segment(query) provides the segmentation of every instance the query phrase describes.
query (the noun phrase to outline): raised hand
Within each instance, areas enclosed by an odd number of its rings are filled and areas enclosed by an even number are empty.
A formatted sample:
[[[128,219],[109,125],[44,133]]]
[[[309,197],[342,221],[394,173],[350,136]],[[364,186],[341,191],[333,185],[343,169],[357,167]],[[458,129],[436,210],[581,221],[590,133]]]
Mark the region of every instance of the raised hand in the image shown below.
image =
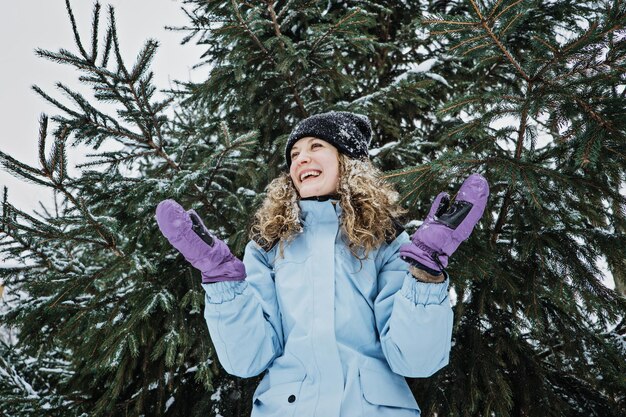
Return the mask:
[[[156,211],[156,221],[162,233],[168,240],[193,266],[201,271],[203,283],[242,280],[246,277],[245,268],[242,262],[234,257],[225,243],[210,233],[194,210],[185,211],[183,207],[174,200],[168,199],[158,204]]]
[[[449,258],[463,241],[469,237],[474,227],[483,215],[489,194],[489,187],[487,181],[479,174],[471,174],[463,183],[454,202],[450,204],[449,194],[442,192],[436,197],[424,222],[412,236],[411,243],[403,245],[400,250],[401,257],[411,264],[432,274],[437,274],[447,267]]]

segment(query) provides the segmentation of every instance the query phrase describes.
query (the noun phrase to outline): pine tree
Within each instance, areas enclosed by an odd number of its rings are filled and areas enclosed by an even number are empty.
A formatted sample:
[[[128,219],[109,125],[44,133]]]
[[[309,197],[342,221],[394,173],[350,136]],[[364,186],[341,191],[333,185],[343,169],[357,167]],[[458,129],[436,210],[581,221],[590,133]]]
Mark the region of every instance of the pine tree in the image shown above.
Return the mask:
[[[1,269],[2,278],[14,292],[21,291],[29,296],[3,315],[3,320],[19,329],[19,344],[2,347],[4,377],[0,381],[3,399],[0,411],[8,414],[61,416],[76,415],[206,415],[212,404],[206,392],[220,387],[217,365],[202,316],[203,293],[197,272],[186,265],[161,237],[154,221],[155,204],[166,198],[176,198],[206,215],[217,234],[232,243],[238,239],[238,223],[244,216],[249,194],[237,195],[232,178],[239,165],[246,163],[254,133],[233,137],[225,123],[218,130],[207,127],[200,118],[193,120],[194,131],[185,130],[194,112],[173,109],[174,98],[157,99],[149,66],[157,48],[157,41],[148,40],[131,67],[122,60],[113,9],[109,9],[109,25],[102,39],[99,29],[101,6],[94,6],[93,35],[88,45],[82,42],[68,1],[67,7],[75,36],[76,51],[36,51],[41,56],[72,67],[80,74],[80,80],[92,88],[94,101],[60,83],[57,87],[66,97],[65,102],[34,86],[35,91],[60,110],[59,116],[42,116],[39,143],[40,167],[30,167],[1,152],[0,158],[5,168],[19,177],[54,190],[55,208],[43,208],[31,215],[11,205],[5,191],[2,209],[3,255],[22,261],[25,266]],[[86,145],[93,149],[91,161],[82,165],[79,177],[68,174],[67,146]],[[118,150],[99,150],[105,141],[116,144]],[[228,216],[218,207],[229,207]]]
[[[373,123],[372,159],[400,189],[408,209],[407,228],[411,232],[439,190],[454,191],[469,172],[482,172],[493,186],[489,209],[471,239],[455,254],[449,269],[456,301],[452,362],[431,379],[410,381],[424,415],[467,416],[619,416],[626,410],[624,297],[602,285],[597,260],[604,257],[618,286],[626,284],[624,195],[626,99],[624,88],[626,10],[622,2],[421,1],[257,2],[186,0],[190,26],[181,28],[186,40],[207,45],[199,67],[208,70],[206,82],[184,83],[160,100],[149,67],[158,42],[149,40],[130,67],[121,58],[112,8],[104,38],[99,38],[100,6],[96,4],[89,46],[83,43],[67,1],[76,43],[73,51],[37,51],[43,57],[73,67],[93,92],[93,100],[59,84],[65,102],[35,87],[61,114],[41,120],[39,167],[30,167],[0,152],[0,162],[15,175],[55,190],[55,206],[30,214],[11,205],[5,191],[0,232],[2,256],[22,260],[25,266],[0,269],[0,279],[25,298],[1,317],[20,332],[18,345],[0,344],[0,412],[12,415],[248,415],[257,378],[242,380],[228,376],[220,369],[201,315],[203,299],[198,273],[160,236],[152,215],[157,202],[170,197],[198,211],[209,227],[241,256],[251,213],[262,199],[264,186],[284,167],[282,151],[286,135],[299,119],[328,109],[357,111],[369,115]],[[93,148],[92,159],[75,178],[68,175],[67,147],[79,144]],[[102,144],[116,144],[116,151],[101,151]]]

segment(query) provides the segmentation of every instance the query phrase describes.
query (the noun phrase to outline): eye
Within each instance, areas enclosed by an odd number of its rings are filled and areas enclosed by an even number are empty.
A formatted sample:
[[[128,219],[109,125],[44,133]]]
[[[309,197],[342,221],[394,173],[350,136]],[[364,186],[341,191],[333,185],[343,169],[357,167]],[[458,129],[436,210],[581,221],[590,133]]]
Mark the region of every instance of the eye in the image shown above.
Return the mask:
[[[290,159],[293,159],[300,153],[296,152],[292,152],[290,157],[292,158]]]
[[[313,143],[311,146],[312,149],[319,147],[320,147],[324,146],[320,143]]]

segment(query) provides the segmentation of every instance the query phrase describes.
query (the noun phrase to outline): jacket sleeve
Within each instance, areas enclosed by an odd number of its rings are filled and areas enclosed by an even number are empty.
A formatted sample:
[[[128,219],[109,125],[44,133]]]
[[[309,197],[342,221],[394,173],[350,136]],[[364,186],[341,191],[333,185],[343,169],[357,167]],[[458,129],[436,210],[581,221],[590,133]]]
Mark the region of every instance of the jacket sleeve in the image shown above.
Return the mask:
[[[453,314],[448,295],[449,277],[441,284],[425,283],[416,280],[408,270],[408,264],[399,257],[399,246],[409,240],[407,233],[402,233],[399,237],[378,253],[381,266],[377,278],[379,291],[376,297],[374,306],[377,326],[380,336],[383,352],[392,370],[396,373],[409,377],[428,377],[448,364],[451,345]]]
[[[275,358],[283,353],[283,336],[280,315],[275,290],[273,269],[268,260],[268,254],[252,241],[246,247],[243,262],[245,266],[247,278],[243,281],[226,281],[202,285],[205,291],[205,319],[220,362],[228,373],[241,377],[250,377],[255,376],[266,370]]]

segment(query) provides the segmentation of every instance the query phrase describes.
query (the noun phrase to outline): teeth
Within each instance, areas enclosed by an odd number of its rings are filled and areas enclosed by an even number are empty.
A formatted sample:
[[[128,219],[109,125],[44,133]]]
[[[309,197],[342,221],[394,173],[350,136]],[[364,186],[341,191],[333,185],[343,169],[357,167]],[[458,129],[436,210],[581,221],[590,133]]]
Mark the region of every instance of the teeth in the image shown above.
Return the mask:
[[[300,178],[301,182],[302,181],[310,176],[314,176],[316,177],[320,175],[320,172],[313,171],[309,171],[307,172],[302,174]]]

